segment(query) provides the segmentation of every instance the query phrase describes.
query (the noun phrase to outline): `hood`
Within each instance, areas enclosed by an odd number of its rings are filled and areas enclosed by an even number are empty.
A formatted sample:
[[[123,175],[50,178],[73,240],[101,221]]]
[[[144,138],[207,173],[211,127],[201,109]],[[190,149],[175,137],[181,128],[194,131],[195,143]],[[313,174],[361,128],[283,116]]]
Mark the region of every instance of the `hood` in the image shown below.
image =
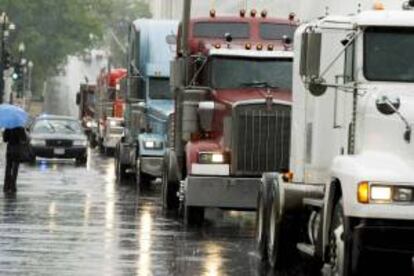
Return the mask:
[[[174,107],[174,102],[171,100],[149,100],[148,103],[148,107],[150,112],[155,112],[155,113],[164,115],[166,117],[173,113]]]
[[[291,102],[292,100],[292,94],[291,90],[283,89],[277,89],[257,88],[240,88],[236,89],[227,89],[215,90],[213,93],[213,97],[216,101],[226,105],[232,105],[238,102],[246,101],[259,100],[266,100],[268,92],[269,91],[272,98],[276,101],[280,101]]]
[[[30,136],[31,139],[48,139],[67,140],[85,140],[87,139],[86,135],[82,134],[59,134],[55,133],[49,134],[35,133],[31,133]]]

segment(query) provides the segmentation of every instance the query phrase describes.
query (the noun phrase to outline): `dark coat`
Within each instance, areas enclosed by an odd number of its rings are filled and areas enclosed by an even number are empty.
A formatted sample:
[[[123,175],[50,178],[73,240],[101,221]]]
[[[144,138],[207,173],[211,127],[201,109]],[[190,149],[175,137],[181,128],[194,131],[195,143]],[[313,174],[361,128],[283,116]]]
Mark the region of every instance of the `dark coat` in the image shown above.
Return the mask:
[[[23,127],[19,127],[19,128],[10,129],[6,129],[3,134],[3,142],[8,143],[7,148],[7,157],[10,158],[17,158],[19,153],[19,148],[23,142],[27,142],[28,138],[26,131]]]

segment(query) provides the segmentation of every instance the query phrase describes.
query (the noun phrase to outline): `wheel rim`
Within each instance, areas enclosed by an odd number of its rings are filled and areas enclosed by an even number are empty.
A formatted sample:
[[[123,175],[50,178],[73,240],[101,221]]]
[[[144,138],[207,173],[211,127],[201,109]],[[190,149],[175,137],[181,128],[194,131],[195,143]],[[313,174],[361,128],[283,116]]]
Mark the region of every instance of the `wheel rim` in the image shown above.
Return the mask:
[[[345,246],[344,242],[342,238],[344,234],[344,227],[342,221],[341,222],[331,233],[330,242],[330,263],[332,271],[332,275],[340,276],[343,274],[344,268],[344,252]]]

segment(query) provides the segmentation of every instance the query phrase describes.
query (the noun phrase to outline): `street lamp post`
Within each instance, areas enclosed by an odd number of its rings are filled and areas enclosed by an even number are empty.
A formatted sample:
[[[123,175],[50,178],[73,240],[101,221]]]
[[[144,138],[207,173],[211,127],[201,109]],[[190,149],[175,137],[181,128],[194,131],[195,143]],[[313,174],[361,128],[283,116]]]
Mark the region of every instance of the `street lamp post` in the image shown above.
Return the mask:
[[[10,55],[11,54],[7,53],[6,45],[6,41],[9,35],[9,32],[15,30],[15,25],[9,21],[9,19],[6,13],[2,12],[0,16],[1,34],[1,41],[0,74],[0,104],[3,103],[4,99],[5,84],[4,79],[4,72],[7,68],[6,62],[7,64],[9,57],[10,59]]]

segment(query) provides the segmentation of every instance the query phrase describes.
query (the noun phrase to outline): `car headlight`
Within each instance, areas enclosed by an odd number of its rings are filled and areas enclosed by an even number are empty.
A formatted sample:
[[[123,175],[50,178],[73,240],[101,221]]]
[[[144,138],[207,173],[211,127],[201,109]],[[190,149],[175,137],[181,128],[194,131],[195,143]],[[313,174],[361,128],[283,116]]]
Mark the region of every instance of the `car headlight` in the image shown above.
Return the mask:
[[[88,140],[74,140],[73,145],[76,146],[84,146],[86,147],[88,142],[86,141]]]
[[[155,141],[149,140],[150,141],[145,141],[144,143],[144,147],[147,149],[162,149],[163,147],[163,143],[159,141]]]
[[[31,139],[30,144],[33,146],[46,146],[46,141],[43,139]]]
[[[414,188],[408,187],[404,187],[391,185],[363,182],[358,185],[358,201],[365,204],[372,203],[384,204],[389,203],[406,203],[413,202],[414,198]]]
[[[87,123],[86,121],[86,127],[88,128],[92,128],[93,124],[92,126],[92,121],[88,121]]]
[[[223,164],[227,162],[228,161],[225,154],[218,152],[200,152],[199,155],[199,163],[202,164]]]

